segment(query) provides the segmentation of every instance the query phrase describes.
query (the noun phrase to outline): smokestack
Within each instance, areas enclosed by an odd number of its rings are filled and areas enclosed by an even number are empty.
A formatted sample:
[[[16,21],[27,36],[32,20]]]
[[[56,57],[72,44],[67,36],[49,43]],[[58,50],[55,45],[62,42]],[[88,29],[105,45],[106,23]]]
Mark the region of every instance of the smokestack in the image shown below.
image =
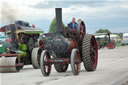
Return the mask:
[[[56,29],[56,33],[60,33],[63,32],[62,23],[62,8],[57,8],[55,9],[56,13],[56,22],[57,28]]]
[[[10,50],[11,52],[15,52],[17,50],[18,46],[18,41],[16,39],[16,26],[14,24],[10,24],[11,34],[11,40],[12,38]]]
[[[16,44],[16,26],[14,24],[10,24],[11,33],[11,37],[13,45],[15,42]]]

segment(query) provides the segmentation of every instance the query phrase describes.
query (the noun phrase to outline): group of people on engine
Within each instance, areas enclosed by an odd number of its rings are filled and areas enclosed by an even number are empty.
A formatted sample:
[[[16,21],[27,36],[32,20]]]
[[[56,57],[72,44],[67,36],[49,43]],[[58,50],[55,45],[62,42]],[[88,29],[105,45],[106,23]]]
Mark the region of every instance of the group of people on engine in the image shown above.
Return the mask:
[[[78,22],[78,24],[81,20],[82,19],[78,19],[78,20],[76,23],[75,18],[74,16],[72,19],[72,22],[69,23],[70,29],[77,29],[77,25],[78,25],[77,22]]]

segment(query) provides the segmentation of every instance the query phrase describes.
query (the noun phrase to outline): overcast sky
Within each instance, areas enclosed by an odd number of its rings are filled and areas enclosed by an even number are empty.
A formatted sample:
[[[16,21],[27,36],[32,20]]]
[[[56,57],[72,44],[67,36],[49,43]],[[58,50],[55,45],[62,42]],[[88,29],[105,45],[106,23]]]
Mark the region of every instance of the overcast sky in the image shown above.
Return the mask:
[[[30,24],[35,24],[36,26],[37,27],[42,29],[46,32],[48,32],[49,26],[52,20],[55,16],[55,8],[58,7],[62,7],[63,9],[62,8],[63,21],[66,26],[69,22],[71,22],[72,17],[76,17],[76,21],[79,17],[80,18],[86,23],[87,31],[89,33],[93,33],[97,30],[101,28],[108,29],[113,32],[128,32],[128,0],[1,0],[0,3],[0,9],[1,13],[0,14],[0,18],[1,22],[0,23],[0,27],[6,24],[11,23],[15,20],[22,20],[30,22]]]

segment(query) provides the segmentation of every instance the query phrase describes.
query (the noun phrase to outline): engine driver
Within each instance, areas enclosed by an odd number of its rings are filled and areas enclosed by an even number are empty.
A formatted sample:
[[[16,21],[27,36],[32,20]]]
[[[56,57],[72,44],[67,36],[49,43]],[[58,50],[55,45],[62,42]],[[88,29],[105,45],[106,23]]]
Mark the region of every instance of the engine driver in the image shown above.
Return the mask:
[[[73,17],[72,20],[73,21],[69,23],[70,29],[77,29],[77,23],[75,21],[75,17]]]

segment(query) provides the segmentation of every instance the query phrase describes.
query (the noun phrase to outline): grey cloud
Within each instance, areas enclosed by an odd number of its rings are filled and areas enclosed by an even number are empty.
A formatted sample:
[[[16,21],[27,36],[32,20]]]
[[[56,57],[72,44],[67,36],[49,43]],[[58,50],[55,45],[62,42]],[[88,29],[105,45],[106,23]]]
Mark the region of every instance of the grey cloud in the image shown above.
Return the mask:
[[[53,8],[58,7],[67,8],[71,6],[82,6],[95,7],[101,7],[109,5],[121,4],[120,3],[124,1],[106,1],[108,0],[100,1],[95,0],[87,1],[89,0],[83,1],[75,1],[77,0],[73,1],[72,0],[68,1],[51,1],[47,0],[49,1],[41,2],[40,2],[35,5],[33,5],[30,7],[43,9],[48,8]]]

